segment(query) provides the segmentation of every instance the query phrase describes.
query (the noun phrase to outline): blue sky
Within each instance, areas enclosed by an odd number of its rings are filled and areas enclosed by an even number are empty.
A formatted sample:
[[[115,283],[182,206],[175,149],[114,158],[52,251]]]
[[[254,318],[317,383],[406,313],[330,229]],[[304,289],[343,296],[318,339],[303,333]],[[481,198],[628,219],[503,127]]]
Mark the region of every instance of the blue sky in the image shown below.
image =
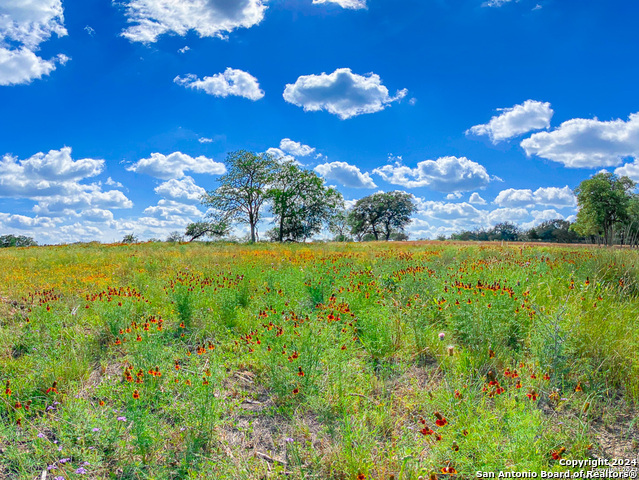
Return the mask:
[[[639,180],[639,40],[635,34],[639,3],[629,0],[230,0],[82,0],[3,0],[0,4],[0,233],[30,235],[43,244],[92,240],[117,241],[130,232],[142,239],[161,238],[204,216],[198,195],[217,186],[227,152],[241,149],[290,156],[337,187],[349,202],[379,191],[404,190],[414,195],[419,208],[409,229],[412,238],[427,238],[510,220],[526,228],[551,218],[573,218],[577,205],[572,191],[580,181],[603,169]]]

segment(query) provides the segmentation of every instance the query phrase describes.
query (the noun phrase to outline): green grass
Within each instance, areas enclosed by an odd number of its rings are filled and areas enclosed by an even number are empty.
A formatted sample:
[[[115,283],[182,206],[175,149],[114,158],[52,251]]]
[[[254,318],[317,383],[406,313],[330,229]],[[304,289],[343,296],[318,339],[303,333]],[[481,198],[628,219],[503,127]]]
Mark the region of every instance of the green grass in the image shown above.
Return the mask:
[[[204,478],[391,479],[446,478],[441,469],[451,466],[460,478],[474,478],[476,471],[564,470],[552,453],[579,460],[595,457],[637,458],[639,382],[639,254],[635,251],[580,248],[445,244],[246,245],[159,243],[115,246],[98,244],[1,250],[0,262],[0,478],[33,479],[49,467],[47,478],[163,479]],[[446,419],[446,425],[436,426],[437,414]]]

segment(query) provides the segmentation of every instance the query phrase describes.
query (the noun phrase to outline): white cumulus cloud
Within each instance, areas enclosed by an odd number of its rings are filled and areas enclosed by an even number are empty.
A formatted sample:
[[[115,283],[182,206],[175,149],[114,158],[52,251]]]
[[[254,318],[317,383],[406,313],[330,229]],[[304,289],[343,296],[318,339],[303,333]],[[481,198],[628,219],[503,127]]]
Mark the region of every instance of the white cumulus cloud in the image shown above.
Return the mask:
[[[429,160],[419,162],[416,168],[412,168],[398,164],[385,166],[375,169],[372,173],[379,175],[387,182],[409,188],[427,187],[439,192],[451,192],[466,191],[484,187],[496,177],[491,178],[483,166],[464,157],[449,156],[440,158],[435,161]]]
[[[561,163],[570,168],[592,168],[616,166],[622,163],[623,159],[628,157],[639,158],[639,113],[630,114],[628,121],[621,120],[601,121],[596,118],[592,119],[583,119],[579,118],[568,120],[552,131],[548,132],[539,132],[522,141],[521,145],[528,156],[533,155]]]
[[[635,160],[634,162],[625,164],[621,167],[616,168],[614,171],[615,174],[619,176],[627,176],[633,180],[639,183],[639,161]]]
[[[185,176],[182,180],[172,179],[163,183],[154,189],[157,194],[169,199],[180,200],[183,202],[194,203],[200,203],[202,195],[206,193],[205,189],[195,184],[193,177]]]
[[[577,201],[571,189],[567,186],[562,188],[554,187],[540,187],[534,192],[529,189],[514,189],[512,188],[501,191],[497,196],[494,203],[500,206],[509,207],[520,207],[540,205],[551,206],[558,208],[574,207],[577,205]]]
[[[208,94],[218,97],[239,96],[255,101],[264,97],[264,91],[260,89],[257,79],[248,73],[237,69],[233,69],[229,67],[222,73],[200,79],[196,75],[190,74],[183,77],[178,76],[174,78],[174,82],[184,87],[203,91]]]
[[[25,230],[40,227],[51,229],[56,227],[58,220],[47,217],[32,217],[16,214],[0,213],[0,223],[5,228],[14,228],[20,230]]]
[[[482,215],[482,211],[477,209],[473,206],[466,202],[458,203],[449,203],[430,201],[420,201],[418,204],[418,215],[426,216],[435,219],[447,220],[466,219],[477,219]]]
[[[313,4],[320,4],[333,3],[337,4],[343,8],[348,9],[363,9],[367,8],[366,0],[313,0]]]
[[[522,104],[509,108],[499,109],[501,115],[493,116],[487,124],[476,125],[467,130],[465,134],[480,135],[488,135],[493,144],[536,130],[548,128],[554,112],[550,107],[550,103],[528,100]]]
[[[485,226],[488,227],[501,223],[507,222],[516,224],[528,218],[530,215],[529,211],[524,208],[499,208],[489,212],[485,218]]]
[[[130,0],[125,4],[127,21],[132,24],[121,35],[132,41],[146,43],[154,43],[161,34],[172,33],[182,36],[186,35],[188,31],[193,30],[201,37],[214,37],[225,38],[228,33],[238,28],[249,28],[260,23],[263,19],[266,8],[265,1],[260,0]]]
[[[325,179],[337,182],[344,186],[354,188],[376,188],[376,185],[368,173],[362,173],[359,167],[343,162],[337,161],[333,162],[317,165],[314,170]]]
[[[65,147],[59,150],[52,150],[47,153],[40,152],[25,160],[20,160],[16,157],[9,155],[4,155],[0,161],[0,197],[13,197],[30,198],[60,194],[71,194],[76,193],[87,187],[77,183],[78,180],[97,175],[102,172],[104,165],[104,160],[88,159],[72,160],[71,155],[71,148]]]
[[[32,51],[26,48],[15,49],[13,50],[0,47],[0,86],[4,86],[22,84],[28,83],[35,79],[39,79],[55,70],[57,64],[64,64],[69,58],[62,54],[50,60],[45,60],[37,55]]]
[[[553,209],[547,209],[543,210],[532,210],[530,213],[533,218],[530,222],[524,223],[521,225],[523,229],[527,230],[537,226],[546,221],[560,219],[564,219],[564,216],[560,213]]]
[[[72,211],[81,211],[99,208],[105,209],[107,208],[124,209],[131,208],[133,204],[121,191],[117,190],[102,191],[96,184],[86,185],[84,190],[66,194],[61,194],[44,197],[37,197],[38,204],[33,207],[33,211],[39,214],[47,214],[51,215],[64,214],[68,214]]]
[[[63,11],[61,0],[3,0],[0,4],[0,86],[25,84],[49,74],[56,68],[57,64],[65,64],[69,59],[66,55],[60,54],[48,60],[42,58],[35,54],[41,44],[50,38],[53,33],[60,37],[67,34],[64,24]]]
[[[475,193],[472,193],[469,199],[469,203],[471,204],[482,205],[486,205],[487,203],[477,192],[473,192]]]
[[[194,173],[203,174],[220,175],[226,172],[224,164],[215,161],[202,155],[194,158],[181,152],[175,152],[168,155],[153,152],[149,158],[142,159],[127,168],[127,170],[152,176],[164,180],[178,179],[184,177],[186,171],[190,171]]]
[[[23,44],[26,48],[35,49],[43,42],[49,39],[53,33],[60,37],[68,34],[64,26],[63,10],[61,0],[3,0],[0,4],[0,39],[5,38]]]
[[[280,149],[285,152],[293,156],[298,157],[298,156],[302,157],[307,156],[311,154],[315,151],[315,148],[303,144],[299,142],[296,142],[288,138],[283,138],[280,143]]]
[[[306,111],[319,111],[324,110],[343,119],[347,119],[358,115],[377,112],[383,110],[392,103],[406,96],[408,90],[404,89],[396,92],[395,96],[391,97],[387,88],[381,82],[380,76],[373,73],[364,76],[352,73],[351,68],[340,68],[329,74],[300,76],[294,84],[287,84],[283,94],[285,101],[301,107]]]
[[[186,204],[170,200],[163,199],[159,201],[157,205],[148,207],[142,212],[151,217],[159,218],[172,221],[176,221],[176,217],[190,216],[189,217],[195,218],[203,216],[203,212],[193,205]]]

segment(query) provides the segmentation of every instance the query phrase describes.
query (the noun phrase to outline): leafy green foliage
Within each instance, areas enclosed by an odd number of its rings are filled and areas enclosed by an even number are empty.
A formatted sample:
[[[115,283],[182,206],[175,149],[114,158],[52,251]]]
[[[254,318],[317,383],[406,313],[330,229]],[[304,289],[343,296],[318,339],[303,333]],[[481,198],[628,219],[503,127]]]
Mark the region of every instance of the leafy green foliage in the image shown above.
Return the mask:
[[[277,167],[275,160],[268,154],[256,154],[241,150],[228,154],[226,161],[227,173],[219,179],[220,185],[216,190],[208,192],[204,197],[202,203],[227,215],[228,220],[248,224],[250,229],[250,241],[255,242],[258,238],[257,225],[260,220],[263,206],[268,199],[267,192],[268,186],[273,182]]]
[[[607,172],[597,174],[587,180],[582,181],[575,191],[578,200],[579,210],[573,229],[581,235],[602,235],[605,245],[613,244],[615,227],[628,220],[631,199],[635,196],[632,192],[636,184],[627,176],[619,177],[611,173]]]
[[[373,236],[375,240],[383,239],[388,241],[394,233],[401,233],[410,222],[412,214],[417,210],[410,194],[398,191],[383,193],[377,193],[358,200],[350,212],[349,217],[352,233],[360,238],[368,234]]]
[[[139,238],[136,235],[132,234],[128,234],[124,236],[121,242],[121,243],[126,244],[138,243],[139,242]]]
[[[4,235],[0,236],[0,248],[15,247],[26,247],[37,246],[37,242],[33,238],[21,235],[18,236],[10,234],[11,235]]]
[[[326,187],[323,180],[315,172],[301,169],[290,161],[279,166],[275,175],[273,183],[268,190],[267,195],[271,202],[276,225],[272,233],[273,239],[281,242],[285,240],[296,241],[304,240],[319,232],[332,216],[335,209],[339,208],[343,203],[341,194],[333,188]]]
[[[230,231],[230,225],[227,219],[223,218],[212,221],[199,221],[187,225],[185,235],[189,238],[189,242],[193,241],[199,238],[208,237],[215,237],[219,238],[227,235]]]

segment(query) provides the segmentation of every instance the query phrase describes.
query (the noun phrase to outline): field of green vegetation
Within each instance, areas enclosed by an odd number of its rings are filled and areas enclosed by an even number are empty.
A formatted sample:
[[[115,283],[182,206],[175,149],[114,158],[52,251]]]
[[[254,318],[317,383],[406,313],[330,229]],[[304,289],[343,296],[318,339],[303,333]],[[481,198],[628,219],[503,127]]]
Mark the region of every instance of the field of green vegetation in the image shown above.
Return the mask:
[[[639,433],[639,251],[584,248],[452,244],[441,242],[288,245],[182,244],[84,245],[3,249],[0,254],[0,478],[243,479],[362,479],[475,478],[475,471],[566,471],[561,459],[622,458],[637,462]]]

